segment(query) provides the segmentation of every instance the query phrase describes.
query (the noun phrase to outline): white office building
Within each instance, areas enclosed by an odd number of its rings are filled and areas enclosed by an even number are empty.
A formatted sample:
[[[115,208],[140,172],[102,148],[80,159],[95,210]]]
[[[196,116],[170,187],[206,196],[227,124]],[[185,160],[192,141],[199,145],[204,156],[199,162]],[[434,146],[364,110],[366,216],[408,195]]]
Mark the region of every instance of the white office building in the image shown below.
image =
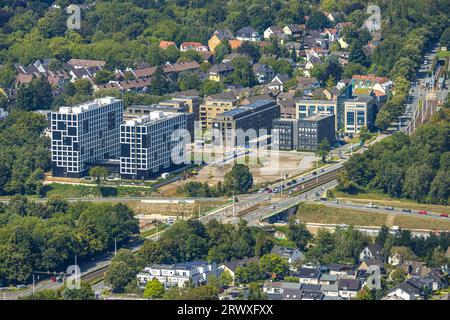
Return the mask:
[[[210,264],[204,261],[196,261],[190,262],[169,265],[163,265],[157,264],[147,267],[137,275],[138,286],[144,289],[147,283],[155,278],[165,286],[166,288],[175,286],[182,287],[191,282],[195,286],[206,284],[210,275],[217,277],[220,275],[216,263]]]
[[[121,125],[120,134],[121,153],[120,160],[120,173],[122,178],[131,179],[148,180],[156,177],[162,173],[172,170],[177,167],[184,165],[185,155],[186,155],[185,144],[190,142],[187,126],[186,114],[169,112],[154,111],[144,116],[133,116]]]
[[[53,175],[57,176],[78,178],[86,175],[90,167],[96,163],[111,159],[118,159],[120,155],[120,125],[122,122],[124,106],[123,101],[112,97],[106,97],[71,107],[61,107],[58,112],[51,112],[51,146]]]

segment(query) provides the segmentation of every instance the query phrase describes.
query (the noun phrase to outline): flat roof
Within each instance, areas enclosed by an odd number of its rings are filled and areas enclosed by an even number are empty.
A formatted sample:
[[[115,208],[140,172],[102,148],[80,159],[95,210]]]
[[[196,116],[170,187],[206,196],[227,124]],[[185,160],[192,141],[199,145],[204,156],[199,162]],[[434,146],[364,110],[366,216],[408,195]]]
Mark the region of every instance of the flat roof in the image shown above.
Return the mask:
[[[326,118],[334,116],[334,114],[317,114],[304,118],[299,120],[315,121],[318,121]]]
[[[145,125],[153,123],[162,120],[171,118],[182,115],[182,113],[165,112],[161,111],[153,111],[149,113],[150,114],[140,116],[132,115],[129,114],[124,116],[125,121],[124,125],[129,126],[134,126]]]
[[[234,116],[255,110],[269,104],[276,105],[274,101],[275,100],[260,100],[253,103],[245,105],[240,106],[233,109],[220,114],[220,116],[228,117],[230,116]]]
[[[70,106],[60,107],[58,112],[62,114],[78,114],[96,109],[109,105],[116,102],[122,101],[121,99],[117,99],[113,97],[104,97],[80,104],[74,106]]]
[[[300,103],[309,104],[336,104],[337,102],[337,100],[312,100],[302,99],[297,101],[296,104],[302,104]]]

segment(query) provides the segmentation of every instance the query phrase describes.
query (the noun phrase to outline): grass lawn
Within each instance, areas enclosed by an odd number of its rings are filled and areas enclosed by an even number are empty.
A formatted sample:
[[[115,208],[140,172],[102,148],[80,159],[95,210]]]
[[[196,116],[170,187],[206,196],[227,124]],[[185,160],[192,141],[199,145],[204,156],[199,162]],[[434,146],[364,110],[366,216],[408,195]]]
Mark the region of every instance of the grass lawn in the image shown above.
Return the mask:
[[[432,212],[441,213],[446,213],[450,214],[450,206],[429,204],[424,204],[413,201],[408,199],[404,199],[392,198],[385,194],[377,193],[360,193],[355,195],[339,192],[334,191],[335,197],[346,201],[350,201],[356,203],[368,203],[373,202],[380,206],[392,206],[398,208],[406,208],[418,210],[424,210]]]
[[[152,189],[144,187],[141,188],[137,187],[126,187],[120,186],[116,187],[110,186],[97,186],[75,185],[53,183],[45,186],[45,192],[44,197],[57,196],[64,198],[93,197],[130,197],[151,196],[154,192]]]
[[[345,224],[357,226],[380,226],[385,225],[390,226],[394,225],[409,229],[431,229],[429,230],[441,229],[450,230],[450,221],[444,221],[420,217],[416,217],[405,215],[404,216],[385,213],[368,212],[355,210],[334,208],[319,204],[301,204],[297,212],[297,215],[301,222],[308,223],[339,224]]]

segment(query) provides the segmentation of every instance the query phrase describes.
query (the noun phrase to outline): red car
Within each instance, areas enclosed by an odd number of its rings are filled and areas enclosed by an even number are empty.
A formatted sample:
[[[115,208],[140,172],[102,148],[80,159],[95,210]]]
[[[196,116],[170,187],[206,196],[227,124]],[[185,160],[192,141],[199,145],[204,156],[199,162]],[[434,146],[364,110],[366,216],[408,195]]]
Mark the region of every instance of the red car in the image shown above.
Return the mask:
[[[448,218],[448,214],[444,213],[443,213],[439,215],[441,216],[439,217],[444,217]]]
[[[424,215],[428,214],[428,212],[424,210],[422,210],[417,213]]]

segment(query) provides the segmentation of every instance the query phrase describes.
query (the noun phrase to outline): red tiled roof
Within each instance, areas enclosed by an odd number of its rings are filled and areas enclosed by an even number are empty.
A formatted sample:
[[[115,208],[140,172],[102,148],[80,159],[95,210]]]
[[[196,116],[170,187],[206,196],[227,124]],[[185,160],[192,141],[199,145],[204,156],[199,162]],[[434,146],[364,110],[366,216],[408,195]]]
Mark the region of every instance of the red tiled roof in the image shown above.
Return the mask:
[[[170,46],[176,46],[175,42],[171,41],[160,41],[159,46],[160,48],[165,49],[169,47]]]

